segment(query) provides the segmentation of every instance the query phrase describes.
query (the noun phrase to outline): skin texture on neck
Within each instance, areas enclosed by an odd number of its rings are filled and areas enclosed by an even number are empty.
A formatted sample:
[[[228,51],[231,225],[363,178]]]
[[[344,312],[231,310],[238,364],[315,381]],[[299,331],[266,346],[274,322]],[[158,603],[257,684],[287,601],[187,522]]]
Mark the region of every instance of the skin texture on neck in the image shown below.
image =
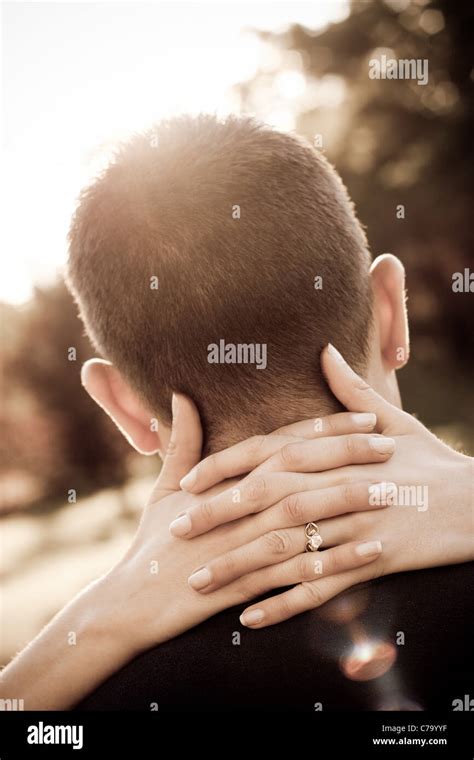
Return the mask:
[[[256,428],[253,419],[227,421],[218,435],[214,440],[214,445],[205,451],[206,455],[212,454],[236,444],[254,435],[267,434],[285,425],[305,419],[320,419],[324,417],[345,410],[329,390],[326,396],[312,399],[307,398],[301,399],[295,398],[291,405],[292,409],[289,415],[288,410],[288,401],[285,406],[283,401],[275,400],[272,405],[275,411],[272,415],[272,429],[263,430]],[[375,328],[371,349],[369,363],[366,374],[366,380],[379,394],[396,407],[402,408],[402,403],[395,371],[386,366],[380,351]],[[166,451],[170,438],[171,428],[163,423],[160,427],[161,452]]]

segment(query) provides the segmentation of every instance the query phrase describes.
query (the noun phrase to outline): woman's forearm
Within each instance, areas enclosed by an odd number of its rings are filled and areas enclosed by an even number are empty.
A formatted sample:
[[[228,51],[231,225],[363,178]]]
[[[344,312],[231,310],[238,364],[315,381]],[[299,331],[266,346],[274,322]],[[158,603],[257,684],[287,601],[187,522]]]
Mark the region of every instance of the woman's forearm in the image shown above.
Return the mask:
[[[129,659],[134,654],[127,650],[123,635],[123,626],[115,626],[108,600],[109,583],[103,578],[89,586],[71,601],[3,671],[0,677],[0,696],[4,699],[22,699],[26,710],[50,710],[67,709],[71,707]]]

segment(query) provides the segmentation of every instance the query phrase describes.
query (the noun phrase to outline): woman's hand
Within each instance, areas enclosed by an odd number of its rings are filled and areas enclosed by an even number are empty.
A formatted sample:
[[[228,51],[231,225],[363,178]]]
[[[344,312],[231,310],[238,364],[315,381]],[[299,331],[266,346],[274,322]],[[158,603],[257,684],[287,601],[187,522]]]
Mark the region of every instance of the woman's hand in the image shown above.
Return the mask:
[[[300,521],[294,529],[285,531],[273,530],[270,522],[265,523],[270,510],[255,516],[247,509],[220,526],[208,525],[207,530],[192,541],[181,541],[184,514],[208,514],[209,504],[227,504],[241,484],[218,483],[197,496],[180,490],[180,480],[199,459],[201,446],[201,430],[197,412],[189,399],[179,395],[175,400],[172,438],[162,472],[143,515],[137,534],[127,554],[106,578],[108,626],[124,639],[121,644],[133,654],[173,637],[224,609],[252,599],[276,588],[313,579],[316,575],[337,573],[367,565],[380,553],[380,545],[360,546],[361,542],[355,541],[326,552],[323,571],[317,556],[304,552],[307,539]],[[187,583],[189,576],[200,566],[212,567],[215,559],[223,554],[229,558],[228,573],[235,558],[242,556],[238,571],[227,577],[211,595],[196,594],[196,573],[192,584]],[[368,444],[369,435],[353,435],[358,442],[357,452],[342,446],[327,447],[324,463],[329,467],[360,461],[380,461],[388,457],[373,451]],[[337,415],[330,420],[322,420],[326,426],[331,425],[334,434],[369,428],[376,422],[373,415],[364,416],[362,429],[359,421],[355,423],[351,415]],[[280,484],[278,473],[269,473],[268,506],[290,493],[287,475]],[[336,492],[327,496],[327,514],[339,514]],[[181,528],[175,537],[168,529],[170,521]],[[241,503],[256,496],[250,487]],[[278,440],[297,440],[283,432]],[[110,627],[111,616],[116,614],[116,622]],[[249,562],[242,557],[250,551]],[[370,508],[364,497],[363,508]],[[280,525],[275,513],[275,528]],[[342,436],[330,441],[343,441]],[[203,583],[203,573],[197,577]]]
[[[292,584],[313,576],[314,568],[310,555],[304,553],[304,531],[300,528],[290,545],[276,530],[266,538],[266,556],[272,555],[280,561],[286,557],[281,545],[291,558],[296,551],[302,555],[273,573],[271,567],[242,575],[210,595],[197,594],[188,583],[188,577],[196,567],[209,563],[216,557],[250,544],[262,534],[262,527],[253,514],[216,528],[188,542],[171,535],[167,526],[183,511],[200,509],[229,484],[219,484],[199,495],[191,495],[180,490],[179,483],[186,472],[198,462],[201,450],[201,428],[197,411],[187,398],[180,396],[173,399],[173,429],[162,471],[143,514],[139,529],[127,553],[110,572],[87,587],[64,608],[26,649],[5,668],[1,675],[0,697],[24,699],[25,709],[64,709],[72,705],[139,652],[173,637],[224,609],[248,601],[284,583]],[[327,572],[339,572],[367,565],[374,557],[358,550],[356,542],[326,553]]]
[[[383,553],[367,567],[305,583],[247,610],[242,617],[244,624],[262,627],[282,620],[324,602],[345,588],[374,577],[399,571],[467,561],[474,558],[473,491],[473,463],[471,459],[450,449],[412,417],[385,401],[354,373],[337,353],[326,350],[322,358],[323,367],[332,391],[346,407],[354,412],[365,411],[377,415],[379,430],[391,436],[397,446],[394,456],[363,467],[340,464],[336,470],[306,476],[297,474],[321,469],[321,440],[300,440],[277,450],[269,436],[262,440],[252,456],[243,458],[246,467],[252,462],[258,468],[239,485],[244,496],[242,509],[236,504],[230,514],[244,514],[249,505],[246,489],[252,490],[252,483],[273,483],[271,472],[278,476],[278,487],[287,494],[280,503],[274,504],[258,516],[263,530],[287,529],[293,525],[316,520],[325,547],[343,547],[355,542],[374,546],[382,542]],[[258,541],[218,558],[204,568],[210,581],[201,591],[212,591],[245,571],[269,561]],[[201,483],[212,484],[215,467],[221,477],[240,470],[236,454],[236,446],[198,465],[192,489],[198,490]],[[206,519],[212,526],[223,521],[232,509],[224,494],[189,514],[193,528],[189,536],[206,528]],[[332,549],[315,555],[322,569]],[[291,427],[293,433],[303,430],[299,424]],[[270,451],[271,455],[264,463],[261,458]],[[363,444],[356,438],[355,451]],[[390,509],[372,509],[386,506]]]

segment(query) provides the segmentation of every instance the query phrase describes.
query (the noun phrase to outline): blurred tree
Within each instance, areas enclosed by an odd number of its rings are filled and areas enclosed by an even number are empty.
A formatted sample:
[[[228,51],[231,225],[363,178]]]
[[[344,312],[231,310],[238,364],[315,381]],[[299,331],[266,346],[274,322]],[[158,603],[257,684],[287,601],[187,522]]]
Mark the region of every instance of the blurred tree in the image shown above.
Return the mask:
[[[3,475],[7,483],[7,508],[17,507],[23,503],[35,503],[42,500],[66,500],[70,489],[75,489],[78,497],[91,490],[123,483],[127,476],[127,459],[130,449],[103,413],[84,391],[80,379],[80,365],[93,354],[71,296],[62,282],[52,287],[37,290],[31,302],[20,309],[10,306],[2,305],[4,330],[5,368],[5,387],[2,419],[4,434],[1,450]]]
[[[381,0],[353,1],[349,17],[320,31],[294,26],[281,33],[258,33],[274,53],[254,79],[238,86],[242,109],[267,120],[286,124],[321,146],[343,177],[367,230],[373,255],[389,251],[399,256],[407,268],[413,360],[401,376],[407,403],[421,412],[428,423],[464,419],[474,422],[474,405],[469,404],[474,352],[474,331],[472,327],[472,294],[452,292],[452,275],[474,265],[472,164],[474,125],[472,46],[473,2]],[[404,79],[370,79],[368,62],[383,55],[397,59],[428,59],[429,77],[427,85]]]

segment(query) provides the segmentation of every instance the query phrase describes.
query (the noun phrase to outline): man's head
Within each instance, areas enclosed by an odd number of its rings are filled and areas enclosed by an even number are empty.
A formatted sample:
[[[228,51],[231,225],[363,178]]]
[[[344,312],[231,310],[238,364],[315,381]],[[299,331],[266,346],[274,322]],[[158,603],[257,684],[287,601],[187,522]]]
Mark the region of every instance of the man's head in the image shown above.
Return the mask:
[[[374,318],[374,285],[366,239],[340,178],[321,154],[295,136],[279,133],[249,118],[200,116],[172,119],[122,146],[105,172],[83,193],[71,226],[68,279],[92,341],[112,366],[102,363],[89,366],[84,378],[90,393],[106,408],[142,451],[156,450],[160,445],[149,419],[156,416],[165,426],[170,424],[172,391],[184,393],[194,399],[202,416],[207,450],[215,449],[253,433],[265,432],[303,417],[328,413],[338,407],[324,383],[319,364],[320,349],[331,340],[355,369],[368,376],[372,342],[386,339],[393,320],[394,296],[387,284],[398,268],[391,259],[381,263],[380,306],[384,322]],[[383,360],[376,361],[379,376]]]

